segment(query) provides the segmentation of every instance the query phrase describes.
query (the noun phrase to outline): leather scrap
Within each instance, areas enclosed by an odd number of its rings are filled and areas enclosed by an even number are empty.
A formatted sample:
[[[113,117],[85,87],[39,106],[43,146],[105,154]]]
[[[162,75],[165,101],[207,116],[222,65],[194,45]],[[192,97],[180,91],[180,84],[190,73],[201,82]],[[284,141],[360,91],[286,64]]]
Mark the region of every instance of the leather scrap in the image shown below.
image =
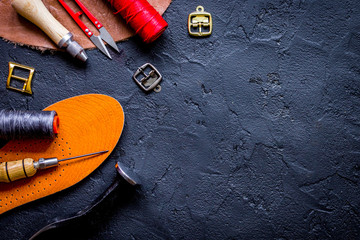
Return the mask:
[[[52,49],[59,50],[53,41],[35,25],[19,15],[11,6],[11,0],[2,0],[0,3],[0,28],[0,37],[15,43],[22,45],[27,45],[42,50]],[[134,31],[127,25],[120,15],[115,15],[109,4],[103,0],[82,0],[82,2],[89,10],[103,25],[108,31],[116,42],[119,41],[124,40],[134,35]],[[94,48],[94,44],[86,36],[57,0],[42,0],[50,13],[74,35],[74,39],[85,49]],[[162,15],[170,4],[172,0],[148,0],[149,3]],[[98,32],[86,16],[82,16],[83,21],[97,36]],[[71,0],[67,0],[68,5],[76,12],[80,10]]]
[[[67,226],[72,224],[75,225],[75,223],[81,221],[81,219],[87,216],[111,194],[114,192],[119,191],[117,190],[119,187],[121,182],[119,178],[116,178],[112,184],[106,189],[104,193],[103,193],[90,205],[76,213],[70,216],[64,217],[65,218],[56,219],[51,223],[45,226],[35,233],[29,240],[33,240],[38,238],[45,233],[50,231],[50,230],[63,228]]]

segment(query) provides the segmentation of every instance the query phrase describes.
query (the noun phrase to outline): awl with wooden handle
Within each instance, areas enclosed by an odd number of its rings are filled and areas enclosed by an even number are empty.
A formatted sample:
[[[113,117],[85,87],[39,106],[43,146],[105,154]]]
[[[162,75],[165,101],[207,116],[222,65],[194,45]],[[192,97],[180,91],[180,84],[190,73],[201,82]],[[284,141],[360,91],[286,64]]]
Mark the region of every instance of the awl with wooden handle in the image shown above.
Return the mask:
[[[68,52],[74,57],[84,62],[87,60],[87,56],[84,50],[77,42],[73,40],[73,36],[62,24],[57,21],[44,5],[41,0],[13,0],[11,4],[14,9],[21,15],[36,25],[46,33],[58,47],[63,48]]]
[[[56,158],[49,158],[45,159],[40,157],[39,161],[35,161],[31,158],[27,158],[20,160],[5,162],[0,163],[0,182],[4,182],[8,183],[19,179],[31,177],[36,173],[38,169],[44,169],[58,166],[59,162],[93,155],[100,154],[108,152],[109,150],[103,151],[82,155],[59,160]]]

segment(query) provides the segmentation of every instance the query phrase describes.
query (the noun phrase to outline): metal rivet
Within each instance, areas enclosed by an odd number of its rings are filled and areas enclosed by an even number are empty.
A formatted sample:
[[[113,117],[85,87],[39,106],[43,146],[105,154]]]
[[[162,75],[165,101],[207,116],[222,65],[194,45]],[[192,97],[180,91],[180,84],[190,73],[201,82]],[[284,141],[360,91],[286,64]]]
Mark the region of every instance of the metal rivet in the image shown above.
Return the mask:
[[[92,33],[90,32],[88,33],[89,37]]]
[[[89,32],[89,29],[85,29],[85,32]]]

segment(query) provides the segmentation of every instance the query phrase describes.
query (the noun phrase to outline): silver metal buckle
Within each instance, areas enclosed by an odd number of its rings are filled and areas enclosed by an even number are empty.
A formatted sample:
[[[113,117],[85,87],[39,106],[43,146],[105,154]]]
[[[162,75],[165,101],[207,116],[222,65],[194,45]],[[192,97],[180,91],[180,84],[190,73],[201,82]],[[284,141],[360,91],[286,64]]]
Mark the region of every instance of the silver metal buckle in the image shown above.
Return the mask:
[[[153,91],[158,92],[161,90],[161,86],[159,84],[162,79],[162,75],[159,72],[152,64],[148,63],[147,63],[138,68],[138,70],[134,73],[133,77],[134,81],[145,91],[155,90]],[[146,70],[149,69],[147,73]]]

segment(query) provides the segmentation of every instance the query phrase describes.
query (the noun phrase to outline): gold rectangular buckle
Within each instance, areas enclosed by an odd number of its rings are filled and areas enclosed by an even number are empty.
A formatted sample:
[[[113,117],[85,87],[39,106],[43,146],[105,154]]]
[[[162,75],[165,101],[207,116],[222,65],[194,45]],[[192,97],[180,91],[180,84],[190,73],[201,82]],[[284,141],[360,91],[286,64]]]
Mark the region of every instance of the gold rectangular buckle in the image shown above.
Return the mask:
[[[195,12],[190,13],[188,19],[188,30],[190,35],[195,36],[209,36],[212,32],[212,18],[210,13],[204,11],[204,9],[202,6],[198,6]],[[209,31],[203,31],[205,27]],[[198,29],[198,31],[193,31],[194,29]]]
[[[35,70],[34,68],[16,63],[12,62],[9,62],[9,74],[6,87],[9,89],[25,93],[32,94],[31,85],[32,78]],[[13,72],[15,67],[21,68],[29,71],[29,75],[28,78],[24,78],[19,76],[13,75]],[[19,80],[24,81],[24,84],[22,89],[16,88],[12,86],[11,85],[11,79],[15,79]]]

